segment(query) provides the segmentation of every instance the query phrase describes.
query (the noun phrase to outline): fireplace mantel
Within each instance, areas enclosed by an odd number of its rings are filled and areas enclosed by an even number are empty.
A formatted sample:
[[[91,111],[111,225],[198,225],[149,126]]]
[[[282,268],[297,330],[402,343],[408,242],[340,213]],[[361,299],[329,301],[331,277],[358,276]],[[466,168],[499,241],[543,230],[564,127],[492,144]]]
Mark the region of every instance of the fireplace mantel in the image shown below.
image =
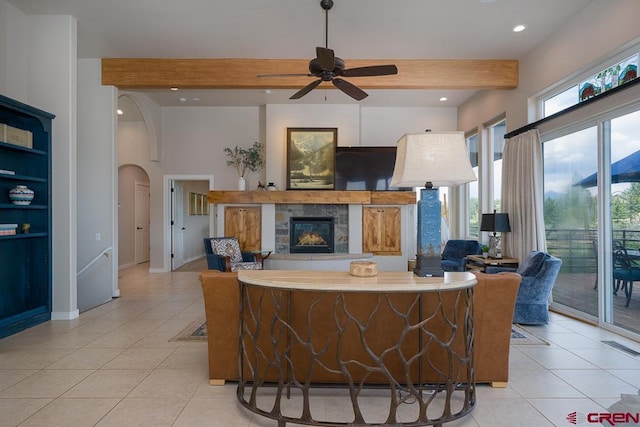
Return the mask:
[[[416,193],[412,191],[344,191],[322,190],[290,190],[286,191],[209,191],[208,196],[209,203],[218,204],[237,204],[241,203],[262,204],[344,204],[367,205],[407,205],[416,203]]]
[[[220,191],[208,192],[208,200],[214,212],[216,236],[224,236],[227,229],[227,218],[243,223],[238,229],[255,231],[259,228],[258,246],[263,251],[271,251],[272,255],[265,262],[265,269],[278,269],[349,270],[349,263],[355,259],[370,259],[378,263],[378,271],[402,271],[406,269],[409,257],[415,254],[415,234],[411,228],[415,223],[416,192],[410,191],[349,191],[327,190],[239,191]],[[289,223],[289,216],[333,216],[339,225],[335,230],[339,237],[334,243],[336,252],[332,254],[289,254],[289,228],[283,229],[281,222]],[[400,246],[386,245],[375,252],[370,249],[372,236],[377,239],[391,225],[393,237]],[[363,228],[364,210],[377,212],[380,224],[368,224],[366,232]],[[258,217],[249,214],[248,209],[259,209]],[[256,228],[250,220],[259,222]],[[286,243],[280,236],[287,236]]]

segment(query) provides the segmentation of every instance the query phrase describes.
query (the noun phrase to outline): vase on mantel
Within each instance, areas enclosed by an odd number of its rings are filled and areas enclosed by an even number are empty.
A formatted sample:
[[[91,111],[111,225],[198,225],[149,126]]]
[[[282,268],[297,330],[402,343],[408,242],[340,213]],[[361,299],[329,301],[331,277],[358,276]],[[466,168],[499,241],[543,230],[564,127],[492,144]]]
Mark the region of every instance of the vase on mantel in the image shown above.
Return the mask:
[[[238,190],[241,191],[245,191],[246,187],[246,181],[244,177],[240,177],[238,181]]]
[[[23,206],[30,205],[34,197],[34,191],[30,189],[24,185],[19,185],[9,191],[9,198],[13,204]]]

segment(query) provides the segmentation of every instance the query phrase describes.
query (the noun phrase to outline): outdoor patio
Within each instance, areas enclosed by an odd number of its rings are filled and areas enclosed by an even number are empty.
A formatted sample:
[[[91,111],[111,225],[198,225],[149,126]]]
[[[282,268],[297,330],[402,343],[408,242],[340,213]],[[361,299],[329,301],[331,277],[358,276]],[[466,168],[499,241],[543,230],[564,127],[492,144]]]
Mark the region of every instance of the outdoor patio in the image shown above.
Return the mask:
[[[596,317],[598,311],[597,304],[598,289],[594,288],[596,276],[595,273],[565,273],[561,272],[557,280],[553,290],[553,300],[558,303],[592,315]],[[640,334],[640,283],[634,289],[629,306],[625,308],[626,300],[623,290],[620,290],[617,295],[613,297],[614,313],[614,324],[630,331]]]

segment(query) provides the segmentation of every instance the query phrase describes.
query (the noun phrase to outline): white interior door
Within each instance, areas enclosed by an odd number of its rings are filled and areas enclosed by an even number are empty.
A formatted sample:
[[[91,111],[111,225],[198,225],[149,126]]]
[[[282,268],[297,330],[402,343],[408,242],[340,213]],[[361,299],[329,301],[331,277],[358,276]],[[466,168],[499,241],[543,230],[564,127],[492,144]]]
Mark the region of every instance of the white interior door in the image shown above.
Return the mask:
[[[139,182],[135,182],[135,189],[134,212],[136,229],[135,230],[135,263],[137,264],[150,261],[150,189],[149,185]]]
[[[184,208],[185,204],[184,199],[184,191],[182,183],[179,181],[172,181],[172,203],[171,207],[172,223],[172,259],[171,271],[176,270],[184,264],[184,233],[185,229],[184,224]]]

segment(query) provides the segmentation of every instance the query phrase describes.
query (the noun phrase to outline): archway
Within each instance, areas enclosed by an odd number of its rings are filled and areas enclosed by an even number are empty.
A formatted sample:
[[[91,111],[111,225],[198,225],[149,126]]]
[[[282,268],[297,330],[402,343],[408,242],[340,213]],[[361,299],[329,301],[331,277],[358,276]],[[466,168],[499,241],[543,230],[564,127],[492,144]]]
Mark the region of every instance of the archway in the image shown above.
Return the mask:
[[[150,182],[148,174],[140,167],[136,165],[124,165],[118,169],[118,263],[119,269],[128,267],[149,261],[150,255],[150,214],[149,206]]]

